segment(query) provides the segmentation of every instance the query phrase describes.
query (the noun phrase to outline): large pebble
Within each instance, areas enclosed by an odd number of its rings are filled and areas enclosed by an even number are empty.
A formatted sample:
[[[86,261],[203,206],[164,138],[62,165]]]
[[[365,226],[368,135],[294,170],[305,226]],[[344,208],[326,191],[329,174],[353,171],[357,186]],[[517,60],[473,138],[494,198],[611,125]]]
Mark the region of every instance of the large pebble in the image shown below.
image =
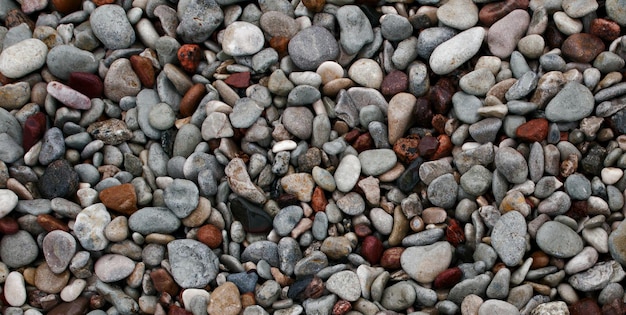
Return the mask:
[[[49,232],[43,240],[42,247],[44,257],[52,272],[57,273],[57,274],[62,272],[67,268],[77,250],[75,238],[70,234],[61,230],[54,230],[56,231]]]
[[[339,55],[339,48],[337,42],[332,34],[325,28],[317,26],[311,26],[300,31],[289,41],[288,48],[289,54],[294,64],[302,70],[314,70],[325,61],[333,60]]]
[[[429,58],[429,63],[432,71],[439,75],[448,74],[459,67],[474,56],[478,51],[482,45],[485,34],[484,28],[480,27],[474,27],[460,33],[436,47]]]
[[[111,216],[105,206],[101,203],[98,203],[83,209],[77,216],[73,228],[76,237],[84,249],[92,251],[98,251],[102,250],[107,246],[109,241],[104,234],[104,230],[111,220]]]
[[[102,42],[105,47],[112,50],[126,48],[135,42],[136,37],[135,32],[127,17],[126,13],[122,7],[117,5],[104,5],[95,9],[91,15],[89,20],[91,24],[94,35]]]
[[[13,271],[7,275],[4,285],[4,297],[8,304],[12,306],[17,307],[22,306],[26,302],[27,296],[26,288],[23,275],[17,271]]]
[[[252,55],[258,52],[263,48],[264,42],[263,33],[259,27],[251,23],[238,21],[228,25],[223,35],[222,48],[225,53],[234,57],[246,56],[247,55]]]
[[[525,237],[527,230],[526,223],[523,215],[517,211],[511,211],[499,217],[501,218],[496,223],[491,234],[492,246],[504,263],[508,266],[516,266],[521,263],[525,253],[526,245]]]
[[[18,233],[3,236],[0,242],[0,258],[5,265],[12,268],[19,268],[27,265],[33,262],[37,257],[39,252],[37,244],[32,236],[27,232],[23,230],[16,232]]]
[[[218,258],[209,247],[202,243],[191,239],[179,239],[168,243],[167,247],[168,251],[168,256],[171,266],[173,276],[177,284],[183,288],[202,288],[215,279],[219,270],[218,265]]]
[[[335,183],[338,190],[342,192],[348,192],[352,190],[356,184],[358,180],[359,176],[361,172],[361,165],[358,157],[353,155],[346,155],[340,162],[334,174]]]
[[[570,122],[577,121],[591,114],[594,108],[594,104],[595,102],[592,94],[586,86],[576,82],[569,82],[550,100],[545,109],[545,114],[547,119],[554,122]]]
[[[14,210],[18,203],[18,197],[13,191],[6,189],[0,189],[0,218],[4,217],[12,211]]]
[[[487,36],[488,40],[487,40],[489,49],[493,55],[503,59],[508,58],[515,49],[519,41],[526,33],[526,31],[530,22],[530,16],[526,10],[517,9],[513,11],[492,25],[489,29]]]
[[[433,281],[438,274],[447,269],[452,259],[454,248],[447,242],[442,241],[431,245],[410,247],[404,250],[400,258],[402,269],[414,280],[421,283],[429,283]]]
[[[32,38],[30,39],[26,39],[4,49],[0,55],[0,73],[9,78],[19,78],[40,68],[44,65],[48,51],[48,48],[45,43],[38,39]]]
[[[582,238],[574,231],[569,227],[557,221],[550,221],[543,224],[538,230],[536,236],[537,245],[546,253],[558,258],[570,258],[582,251],[584,246]]]
[[[127,277],[132,273],[135,267],[135,263],[129,258],[122,255],[116,254],[108,254],[101,257],[95,262],[94,267],[94,271],[99,280],[106,282],[114,282],[125,279]]]

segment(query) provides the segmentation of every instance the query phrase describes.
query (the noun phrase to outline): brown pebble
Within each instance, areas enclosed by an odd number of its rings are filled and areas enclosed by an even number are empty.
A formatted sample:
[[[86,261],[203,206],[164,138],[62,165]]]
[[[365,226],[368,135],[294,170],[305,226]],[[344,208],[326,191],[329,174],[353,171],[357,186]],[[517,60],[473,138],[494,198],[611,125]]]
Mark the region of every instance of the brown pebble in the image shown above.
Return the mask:
[[[33,20],[28,17],[25,13],[18,9],[13,9],[6,14],[5,21],[5,27],[8,29],[18,26],[23,23],[26,23],[31,31],[35,29],[35,24]]]
[[[53,273],[46,262],[42,262],[37,268],[35,274],[35,280],[34,278],[35,285],[38,289],[51,294],[55,294],[60,293],[62,289],[66,286],[69,280],[70,276],[69,270],[66,270],[59,274]]]
[[[71,302],[62,303],[51,309],[48,313],[48,315],[79,315],[84,314],[87,312],[89,304],[89,298],[82,296],[78,297],[78,298]]]
[[[197,234],[197,239],[201,242],[213,249],[219,248],[222,242],[222,235],[220,229],[214,225],[210,224],[206,224],[198,229]]]
[[[439,134],[441,135],[437,136],[437,140],[439,144],[435,152],[430,157],[431,160],[437,160],[451,155],[454,147],[449,136],[445,134]]]
[[[401,268],[400,258],[404,250],[404,247],[392,247],[385,250],[382,255],[380,262],[381,267],[393,270]]]
[[[80,10],[80,9],[82,5],[82,1],[80,0],[52,0],[51,2],[55,9],[61,13],[66,14],[67,14]]]
[[[167,315],[192,315],[193,313],[189,311],[188,311],[181,307],[176,305],[171,305],[169,307]]]
[[[591,298],[585,298],[576,302],[569,307],[570,315],[598,315],[602,314],[601,310],[599,306],[595,300]]]
[[[200,83],[196,83],[186,92],[180,103],[180,112],[183,117],[187,117],[192,115],[195,111],[201,100],[206,93],[206,89],[204,85]]]
[[[225,83],[235,88],[239,88],[243,89],[248,87],[250,84],[250,72],[237,72],[239,73],[234,73],[224,80]]]
[[[6,217],[0,218],[0,233],[4,235],[9,235],[17,233],[19,230],[19,225],[15,218],[8,216],[4,216]]]
[[[131,66],[133,70],[137,75],[143,86],[150,88],[154,87],[155,81],[155,72],[150,59],[136,55],[132,55],[130,59]]]
[[[150,272],[150,278],[152,281],[155,289],[159,292],[166,292],[172,296],[176,296],[179,291],[179,287],[176,283],[172,277],[166,270],[162,268],[157,269]]]
[[[588,63],[594,60],[596,56],[606,49],[602,40],[597,36],[585,33],[577,33],[569,36],[563,43],[561,47],[564,56],[575,62]]]
[[[134,186],[129,183],[113,186],[105,189],[100,192],[99,197],[102,203],[108,208],[126,215],[131,215],[138,210],[137,205],[137,198]]]
[[[548,266],[550,258],[547,254],[541,251],[536,251],[531,254],[531,256],[533,259],[533,261],[530,268],[532,269],[536,269],[541,268]]]
[[[61,220],[51,215],[47,214],[41,214],[37,216],[37,222],[42,228],[48,232],[50,232],[56,230],[61,230],[67,232],[69,232],[69,228],[67,224]]]
[[[251,306],[256,304],[256,301],[255,296],[253,292],[247,292],[242,294],[241,295],[241,299],[242,309],[244,309],[248,306]]]
[[[507,0],[505,1],[501,1],[489,3],[484,6],[479,12],[479,20],[486,26],[490,26],[500,19],[513,11],[513,10],[520,9],[526,10],[529,5],[529,0]]]
[[[385,76],[381,84],[381,93],[385,96],[392,96],[399,93],[408,90],[408,76],[402,71],[398,70],[394,70]]]
[[[533,119],[519,126],[516,131],[516,135],[521,141],[530,142],[540,142],[547,138],[548,133],[549,125],[548,121],[544,118],[536,118],[538,119]]]
[[[325,211],[325,209],[328,204],[327,198],[326,197],[322,188],[318,186],[316,186],[313,192],[313,194],[311,198],[311,206],[314,211],[317,212]]]
[[[274,48],[277,52],[279,55],[279,57],[285,56],[288,50],[288,46],[290,39],[286,37],[280,36],[275,36],[270,39],[269,43],[270,47]]]
[[[321,12],[326,2],[325,0],[303,0],[302,2],[305,7],[309,10],[316,13],[319,12]]]

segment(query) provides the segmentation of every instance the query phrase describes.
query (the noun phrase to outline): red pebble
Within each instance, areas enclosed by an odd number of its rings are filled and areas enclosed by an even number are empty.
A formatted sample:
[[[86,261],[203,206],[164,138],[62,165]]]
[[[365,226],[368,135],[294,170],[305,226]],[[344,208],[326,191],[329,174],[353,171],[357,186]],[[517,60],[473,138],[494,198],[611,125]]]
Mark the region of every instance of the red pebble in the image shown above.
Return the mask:
[[[314,190],[311,200],[311,206],[314,211],[317,212],[325,211],[325,209],[328,204],[328,202],[323,190],[321,187],[317,186]]]
[[[179,49],[177,53],[178,59],[181,65],[184,70],[190,73],[195,73],[198,67],[202,57],[202,52],[199,45],[195,44],[183,44]]]
[[[374,147],[374,143],[372,138],[369,132],[365,132],[357,137],[357,138],[352,145],[358,153],[360,153],[366,150],[371,149]]]
[[[9,235],[17,233],[19,230],[19,226],[16,220],[12,217],[4,216],[6,217],[0,218],[0,233],[5,235]]]
[[[487,26],[490,26],[500,19],[516,9],[522,9],[526,10],[529,5],[529,0],[509,0],[505,1],[500,1],[487,4],[480,10],[479,15],[479,20]]]
[[[332,311],[332,315],[343,315],[347,313],[352,310],[352,306],[350,302],[342,299],[342,300],[337,301],[333,307]]]
[[[447,226],[445,234],[446,234],[446,240],[450,243],[455,247],[464,242],[465,242],[465,238],[463,230],[456,219],[450,219]]]
[[[90,98],[98,98],[102,97],[103,93],[104,86],[102,81],[98,75],[90,73],[82,72],[71,72],[68,82],[68,86]]]
[[[423,157],[425,158],[429,158],[431,156],[437,151],[439,144],[438,140],[434,137],[430,136],[424,136],[420,141],[418,145],[418,154]]]
[[[136,55],[132,55],[130,59],[131,66],[139,78],[143,86],[150,88],[154,87],[155,81],[155,72],[151,61],[147,58]]]
[[[590,29],[589,33],[593,35],[597,36],[604,40],[608,41],[612,41],[616,39],[620,36],[621,29],[618,23],[613,21],[601,18],[598,18],[591,21]]]
[[[431,160],[437,160],[444,157],[450,156],[454,147],[449,136],[445,134],[440,134],[437,138],[439,145],[435,153],[431,156]]]
[[[379,262],[383,252],[383,245],[381,241],[376,237],[371,235],[365,237],[362,243],[361,254],[366,260],[372,264],[376,264]]]
[[[250,72],[241,72],[237,73],[234,73],[224,80],[225,83],[235,88],[239,88],[243,89],[249,87],[250,85],[250,76],[251,78]]]
[[[529,121],[519,126],[516,131],[516,135],[520,140],[528,142],[540,142],[547,138],[548,133],[549,125],[548,121],[544,118],[538,118]]]
[[[23,141],[22,145],[25,151],[27,151],[40,140],[43,136],[46,130],[46,115],[42,112],[37,112],[27,118],[24,124],[23,131]]]
[[[594,299],[590,298],[585,298],[576,302],[569,307],[570,315],[598,315],[602,314],[600,307]]]
[[[440,273],[436,277],[433,284],[436,289],[441,289],[450,288],[456,284],[461,280],[463,274],[460,268],[455,267],[444,270]]]

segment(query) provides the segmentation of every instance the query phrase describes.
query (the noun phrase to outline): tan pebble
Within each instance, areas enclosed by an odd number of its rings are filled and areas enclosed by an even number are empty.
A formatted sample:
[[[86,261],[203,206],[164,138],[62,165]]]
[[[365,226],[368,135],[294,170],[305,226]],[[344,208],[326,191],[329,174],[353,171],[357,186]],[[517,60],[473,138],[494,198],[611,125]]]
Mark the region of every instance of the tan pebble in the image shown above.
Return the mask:
[[[202,225],[211,215],[212,209],[210,200],[204,197],[200,197],[199,200],[198,206],[192,211],[190,215],[181,220],[184,226],[189,227],[198,227]]]
[[[242,308],[241,299],[239,291],[234,283],[230,282],[226,282],[214,289],[211,295],[209,304],[207,310],[209,314],[232,315],[238,315]]]
[[[304,218],[300,220],[300,222],[294,228],[291,233],[291,238],[292,236],[295,240],[296,239],[303,233],[307,231],[312,227],[313,223],[314,222],[310,219],[308,218]]]
[[[155,233],[150,233],[152,234],[148,234],[145,238],[145,242],[148,243],[153,243],[163,245],[165,245],[172,241],[176,239],[174,236],[165,234]]]
[[[60,293],[62,289],[66,286],[69,280],[70,276],[70,272],[67,270],[59,274],[54,274],[49,267],[47,263],[43,262],[37,268],[35,274],[35,285],[38,289],[47,293],[54,294]]]

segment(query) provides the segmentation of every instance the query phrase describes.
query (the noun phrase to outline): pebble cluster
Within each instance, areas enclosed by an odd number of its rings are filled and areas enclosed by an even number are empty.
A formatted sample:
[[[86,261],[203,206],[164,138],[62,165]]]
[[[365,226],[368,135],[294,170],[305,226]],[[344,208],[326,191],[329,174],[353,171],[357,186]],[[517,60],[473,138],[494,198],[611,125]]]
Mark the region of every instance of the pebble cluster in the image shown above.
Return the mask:
[[[626,265],[626,82],[624,78],[626,51],[626,0],[386,0],[177,0],[0,0],[0,129],[0,311],[5,315],[72,314],[264,315],[523,314],[624,314]]]

